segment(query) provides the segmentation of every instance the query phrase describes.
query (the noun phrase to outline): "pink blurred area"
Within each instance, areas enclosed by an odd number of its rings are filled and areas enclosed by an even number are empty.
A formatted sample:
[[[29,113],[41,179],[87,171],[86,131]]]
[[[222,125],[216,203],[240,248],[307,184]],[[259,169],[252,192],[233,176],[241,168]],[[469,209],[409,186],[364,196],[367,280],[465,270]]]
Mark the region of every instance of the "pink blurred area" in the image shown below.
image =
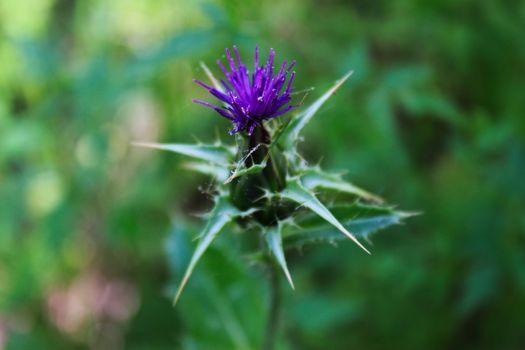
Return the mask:
[[[0,321],[0,350],[4,350],[6,345],[7,339],[7,331],[5,325],[1,319]]]
[[[61,331],[66,334],[75,335],[85,329],[101,323],[116,325],[124,323],[131,318],[138,308],[139,304],[138,293],[133,285],[123,280],[110,278],[99,272],[88,272],[79,276],[68,286],[54,289],[47,296],[47,313],[52,323]]]

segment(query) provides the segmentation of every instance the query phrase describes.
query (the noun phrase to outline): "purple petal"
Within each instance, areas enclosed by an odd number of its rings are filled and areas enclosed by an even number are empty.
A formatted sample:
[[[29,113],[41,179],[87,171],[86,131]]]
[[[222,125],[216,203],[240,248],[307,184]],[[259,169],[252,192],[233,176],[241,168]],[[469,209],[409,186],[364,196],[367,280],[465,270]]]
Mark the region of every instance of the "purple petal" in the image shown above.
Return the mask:
[[[229,49],[227,48],[226,47],[226,51],[227,59],[228,61],[232,72],[234,72],[236,69],[234,61],[232,57]]]
[[[224,103],[224,107],[221,108],[199,100],[193,101],[213,109],[233,122],[234,126],[230,131],[231,134],[243,131],[249,134],[253,133],[255,129],[262,121],[282,115],[295,107],[288,105],[291,100],[290,94],[295,76],[295,72],[290,73],[295,64],[295,60],[289,63],[285,60],[280,67],[279,71],[274,75],[275,50],[271,48],[268,54],[267,61],[259,66],[259,47],[255,46],[254,59],[254,69],[251,74],[242,62],[238,48],[233,45],[233,55],[229,48],[226,48],[226,56],[230,70],[226,68],[220,60],[216,61],[226,78],[220,80],[224,90],[215,88],[196,80],[195,81]],[[285,85],[286,89],[282,91]]]
[[[259,48],[257,44],[255,48],[254,63],[254,73],[257,70],[259,62]]]
[[[297,107],[298,106],[293,106],[291,105],[279,111],[275,112],[264,119],[271,119],[279,116],[283,114],[284,114],[292,109]]]
[[[241,60],[240,55],[236,46],[233,46],[233,49],[238,63],[238,67],[240,67],[242,63],[241,64]]]
[[[213,89],[214,88],[196,79],[193,79],[194,82],[200,85],[206,89],[209,90]]]
[[[294,59],[290,64],[286,71],[286,74],[288,74],[294,66],[295,66],[296,62]]]
[[[213,109],[219,113],[221,115],[226,118],[230,120],[232,120],[234,119],[227,111],[204,101],[193,99],[192,102],[200,104],[208,107]]]
[[[274,60],[275,52],[273,48],[270,48],[269,53],[266,69],[267,71],[268,78],[271,78],[273,68],[273,64]]]
[[[216,62],[218,66],[219,66],[222,71],[224,75],[228,77],[229,75],[229,74],[226,68],[220,60],[217,60]]]
[[[286,91],[285,93],[288,94],[292,91],[292,87],[291,86],[295,76],[295,71],[291,73],[287,86]]]

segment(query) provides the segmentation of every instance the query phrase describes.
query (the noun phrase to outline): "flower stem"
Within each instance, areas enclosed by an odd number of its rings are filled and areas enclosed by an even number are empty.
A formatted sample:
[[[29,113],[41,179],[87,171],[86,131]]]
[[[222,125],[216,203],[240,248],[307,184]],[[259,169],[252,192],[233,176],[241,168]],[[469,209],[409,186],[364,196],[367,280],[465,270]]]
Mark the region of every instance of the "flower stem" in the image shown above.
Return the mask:
[[[280,281],[275,264],[271,262],[268,263],[269,277],[269,283],[270,301],[269,310],[263,342],[262,350],[273,350],[278,332],[281,307]]]

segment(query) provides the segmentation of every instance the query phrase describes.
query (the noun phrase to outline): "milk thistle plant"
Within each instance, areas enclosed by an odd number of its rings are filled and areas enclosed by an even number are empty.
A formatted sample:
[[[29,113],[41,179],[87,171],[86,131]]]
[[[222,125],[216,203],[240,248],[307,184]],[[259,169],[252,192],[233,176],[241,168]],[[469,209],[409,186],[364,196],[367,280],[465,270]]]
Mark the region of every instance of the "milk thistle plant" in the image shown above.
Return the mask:
[[[383,203],[381,198],[344,180],[340,174],[329,173],[316,166],[309,165],[300,155],[297,149],[301,132],[322,106],[350,76],[352,71],[345,75],[308,107],[292,104],[295,61],[282,63],[279,69],[274,68],[275,52],[270,48],[266,63],[260,63],[259,49],[255,48],[253,70],[249,69],[241,59],[238,49],[234,47],[233,54],[226,48],[227,68],[219,59],[218,64],[225,77],[219,81],[203,63],[210,84],[194,80],[219,101],[218,105],[199,100],[192,101],[210,108],[233,123],[230,133],[237,142],[205,144],[171,144],[137,143],[137,145],[180,153],[194,159],[187,168],[212,176],[215,180],[214,206],[201,233],[195,250],[174,298],[176,304],[198,262],[215,239],[229,225],[235,225],[259,242],[257,256],[269,266],[272,273],[272,296],[266,340],[270,349],[275,330],[278,310],[278,280],[274,268],[280,269],[293,289],[294,283],[287,265],[285,251],[310,243],[331,242],[340,239],[348,239],[369,255],[369,251],[357,238],[367,239],[369,235],[390,225],[399,223],[411,213],[397,211]]]

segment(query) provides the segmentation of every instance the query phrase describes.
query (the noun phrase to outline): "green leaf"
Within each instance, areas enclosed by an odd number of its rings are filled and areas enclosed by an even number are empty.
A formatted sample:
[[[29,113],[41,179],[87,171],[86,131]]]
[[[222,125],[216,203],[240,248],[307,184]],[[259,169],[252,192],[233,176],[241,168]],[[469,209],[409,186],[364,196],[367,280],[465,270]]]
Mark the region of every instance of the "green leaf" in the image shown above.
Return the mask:
[[[365,204],[359,202],[355,202],[350,204],[339,204],[328,207],[334,216],[338,217],[341,222],[345,222],[351,220],[380,216],[391,215],[395,214],[403,218],[407,217],[414,214],[407,212],[395,211],[393,207],[375,205]],[[326,226],[326,222],[317,216],[315,215],[305,215],[295,220],[298,225],[303,228],[309,228],[322,226]]]
[[[206,261],[202,261],[199,269],[193,272],[192,277],[198,281],[198,286],[187,286],[187,290],[184,303],[178,305],[183,313],[189,312],[192,317],[185,322],[190,335],[199,334],[198,339],[193,338],[196,348],[231,349],[245,350],[254,349],[251,329],[261,329],[260,320],[253,318],[252,311],[263,312],[261,304],[254,305],[262,296],[259,280],[251,274],[249,269],[239,255],[236,249],[227,240],[208,249]],[[172,232],[169,236],[166,245],[168,264],[177,278],[181,278],[182,268],[187,265],[191,257],[191,246],[192,230],[181,218],[175,218]],[[213,325],[208,322],[210,318],[218,319],[224,332],[218,333]],[[227,275],[217,274],[217,270],[228,271]],[[237,285],[242,279],[243,289],[239,291]],[[230,297],[235,289],[235,298]],[[256,296],[250,294],[250,289]]]
[[[215,178],[219,181],[222,182],[228,179],[229,173],[228,168],[223,166],[211,163],[197,162],[187,162],[182,165],[186,169],[198,172],[207,175],[209,175]]]
[[[363,300],[354,298],[348,298],[344,296],[328,295],[321,293],[307,294],[307,292],[302,292],[292,299],[287,307],[292,322],[294,322],[294,326],[299,327],[304,334],[313,334],[328,333],[334,329],[337,329],[342,324],[357,320],[364,312],[364,304]]]
[[[211,162],[215,164],[227,166],[232,162],[235,156],[235,151],[234,147],[230,147],[220,144],[164,144],[154,143],[134,142],[133,145],[137,146],[169,151],[192,157],[204,161]]]
[[[225,196],[221,196],[217,198],[215,206],[212,211],[205,227],[201,234],[199,235],[200,239],[191,259],[181,282],[174,298],[174,305],[176,304],[184,288],[196,265],[206,250],[224,227],[236,217],[242,215],[240,211],[231,205]]]
[[[356,237],[368,238],[372,234],[393,225],[401,224],[403,219],[419,214],[410,212],[397,211],[392,208],[388,207],[365,205],[355,203],[350,205],[343,205],[330,208],[331,212],[339,218],[345,227],[349,229]],[[299,229],[295,229],[291,226],[287,227],[289,229],[284,233],[283,244],[286,249],[293,247],[299,247],[309,243],[326,242],[333,242],[342,238],[339,232],[325,222],[312,215],[296,222]]]
[[[263,170],[266,166],[266,161],[261,162],[263,163],[257,164],[253,164],[253,165],[249,167],[245,167],[243,164],[239,165],[227,179],[224,183],[226,184],[229,183],[236,178],[246,175],[251,174],[257,173]]]
[[[324,94],[305,110],[292,119],[286,126],[280,137],[282,147],[286,150],[291,150],[298,140],[300,132],[320,108],[352,74],[354,71],[350,71],[338,81]]]
[[[354,195],[373,202],[382,203],[383,199],[360,188],[350,183],[343,180],[340,175],[327,173],[318,168],[309,168],[300,175],[301,181],[305,188],[312,190],[319,188],[327,189]]]
[[[265,232],[264,237],[267,245],[271,252],[282,269],[292,289],[295,289],[290,273],[288,269],[286,261],[282,244],[282,233],[284,225],[280,220],[278,225],[272,227]]]
[[[303,186],[298,178],[289,178],[287,181],[287,187],[282,192],[276,195],[296,202],[309,209],[318,215],[332,225],[349,238],[365,251],[369,254],[370,253],[336,218],[317,198],[314,193]]]

